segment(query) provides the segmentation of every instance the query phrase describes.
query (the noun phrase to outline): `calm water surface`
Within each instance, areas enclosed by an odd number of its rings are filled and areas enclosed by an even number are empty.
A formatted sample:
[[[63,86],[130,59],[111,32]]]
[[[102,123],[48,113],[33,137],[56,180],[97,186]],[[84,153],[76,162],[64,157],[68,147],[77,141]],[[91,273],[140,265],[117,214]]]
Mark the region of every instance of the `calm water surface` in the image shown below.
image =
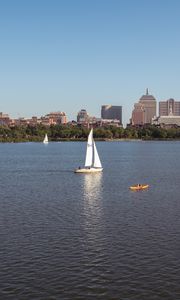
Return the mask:
[[[0,295],[0,299],[38,299],[87,300],[91,299],[116,300],[152,300],[156,299],[169,300],[180,300],[180,142],[98,142],[97,146],[104,169],[103,174],[75,174],[71,171],[84,163],[86,143],[68,143],[50,143],[46,145],[38,143],[12,144],[0,144]],[[137,183],[146,183],[151,184],[149,190],[138,192],[129,191],[129,186]]]

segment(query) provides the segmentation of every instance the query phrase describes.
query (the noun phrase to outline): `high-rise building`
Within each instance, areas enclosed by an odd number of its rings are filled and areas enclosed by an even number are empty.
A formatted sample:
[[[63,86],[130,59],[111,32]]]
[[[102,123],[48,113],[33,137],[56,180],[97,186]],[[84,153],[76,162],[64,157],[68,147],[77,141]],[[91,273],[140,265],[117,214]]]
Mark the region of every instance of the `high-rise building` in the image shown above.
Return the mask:
[[[89,116],[86,110],[84,109],[82,109],[78,112],[77,117],[77,121],[78,123],[82,123],[83,124],[88,123],[89,119]]]
[[[141,125],[145,124],[145,110],[142,104],[138,103],[135,103],[134,106],[134,110],[132,112],[132,125]]]
[[[180,101],[175,101],[175,100],[171,98],[166,101],[160,101],[159,104],[159,116],[167,116],[169,115],[180,116]]]
[[[117,106],[107,105],[103,105],[101,108],[101,118],[104,119],[119,120],[120,124],[122,124],[122,106]]]
[[[140,104],[143,104],[143,106],[145,110],[145,121],[144,119],[145,124],[151,124],[152,120],[156,115],[156,100],[154,96],[149,94],[147,88],[146,93],[146,94],[141,97],[139,101]]]
[[[156,116],[156,100],[154,96],[149,94],[147,88],[146,93],[146,94],[142,96],[139,100],[139,102],[135,104],[134,109],[132,113],[132,124],[135,125],[139,125],[150,124],[152,123],[152,119]]]

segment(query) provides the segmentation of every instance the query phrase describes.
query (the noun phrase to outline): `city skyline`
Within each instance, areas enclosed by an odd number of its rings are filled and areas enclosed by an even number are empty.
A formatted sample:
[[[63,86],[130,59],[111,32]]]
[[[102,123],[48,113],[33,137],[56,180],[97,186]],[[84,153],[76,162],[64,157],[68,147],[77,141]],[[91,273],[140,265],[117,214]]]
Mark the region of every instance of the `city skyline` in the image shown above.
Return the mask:
[[[9,116],[13,119],[28,119],[32,117],[42,118],[51,114],[58,115],[66,116],[68,118],[68,122],[75,121],[78,119],[78,115],[82,112],[86,114],[91,118],[104,119],[112,119],[120,120],[120,123],[126,126],[131,121],[134,110],[136,108],[141,111],[142,109],[146,108],[148,115],[150,107],[152,110],[147,120],[143,120],[145,124],[151,123],[151,121],[154,117],[165,116],[173,115],[180,116],[180,100],[172,98],[167,99],[156,99],[153,95],[149,94],[148,88],[146,88],[146,92],[142,95],[135,101],[139,101],[134,103],[134,108],[133,106],[130,113],[129,111],[130,117],[129,122],[125,124],[122,122],[123,116],[123,108],[121,105],[115,106],[111,103],[107,104],[102,104],[99,108],[100,113],[97,115],[93,115],[87,110],[85,106],[79,109],[74,118],[70,119],[66,112],[62,108],[56,111],[46,112],[43,116],[42,112],[40,115],[35,114],[27,117],[23,115],[16,117]],[[1,115],[10,115],[8,111],[4,112],[0,112]],[[106,110],[111,112],[108,112],[108,118],[106,115]],[[150,102],[154,102],[153,106]],[[111,118],[110,115],[114,117]],[[138,123],[141,124],[142,122]]]
[[[34,115],[44,115],[49,111],[57,111],[61,109],[67,113],[69,119],[74,119],[79,109],[85,107],[91,115],[100,116],[100,105],[105,104],[119,105],[123,107],[123,124],[128,124],[134,104],[148,86],[150,93],[159,101],[170,98],[180,99],[179,82],[179,55],[180,45],[178,29],[180,24],[178,13],[180,8],[180,1],[156,1],[146,2],[142,0],[132,1],[94,1],[89,2],[79,1],[38,1],[25,2],[20,0],[14,1],[0,3],[1,64],[0,73],[0,91],[1,111],[7,112],[14,117],[22,116],[27,117]]]

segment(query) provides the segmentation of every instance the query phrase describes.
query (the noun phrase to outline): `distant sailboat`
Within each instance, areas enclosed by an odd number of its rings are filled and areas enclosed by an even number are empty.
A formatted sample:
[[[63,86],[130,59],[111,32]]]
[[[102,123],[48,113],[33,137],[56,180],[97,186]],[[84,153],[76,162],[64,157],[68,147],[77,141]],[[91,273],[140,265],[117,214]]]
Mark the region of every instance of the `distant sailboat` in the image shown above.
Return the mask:
[[[46,133],[43,141],[43,143],[47,144],[48,142],[48,137]]]
[[[75,170],[75,173],[88,173],[101,172],[103,169],[101,163],[96,147],[95,142],[93,138],[93,129],[91,129],[91,130],[88,137],[87,146],[85,163],[85,167],[83,168],[79,168]]]

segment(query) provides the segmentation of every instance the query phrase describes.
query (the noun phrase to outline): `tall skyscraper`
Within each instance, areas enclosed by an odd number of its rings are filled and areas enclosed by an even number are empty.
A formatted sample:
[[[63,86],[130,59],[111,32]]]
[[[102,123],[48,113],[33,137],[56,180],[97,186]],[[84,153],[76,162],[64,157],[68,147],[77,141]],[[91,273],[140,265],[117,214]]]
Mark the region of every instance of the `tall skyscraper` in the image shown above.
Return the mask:
[[[175,100],[171,98],[166,101],[160,101],[159,104],[159,116],[167,116],[169,115],[180,116],[180,101],[175,101]]]
[[[150,124],[152,123],[152,119],[156,116],[156,100],[154,96],[149,94],[147,88],[146,93],[146,94],[142,96],[139,100],[139,102],[135,104],[134,109],[132,113],[132,125],[139,125]]]
[[[102,105],[101,110],[101,118],[104,119],[119,120],[120,124],[122,124],[122,106],[118,106],[106,105]]]
[[[142,104],[138,103],[135,103],[134,106],[134,110],[132,112],[132,125],[141,125],[145,124],[145,110]]]

